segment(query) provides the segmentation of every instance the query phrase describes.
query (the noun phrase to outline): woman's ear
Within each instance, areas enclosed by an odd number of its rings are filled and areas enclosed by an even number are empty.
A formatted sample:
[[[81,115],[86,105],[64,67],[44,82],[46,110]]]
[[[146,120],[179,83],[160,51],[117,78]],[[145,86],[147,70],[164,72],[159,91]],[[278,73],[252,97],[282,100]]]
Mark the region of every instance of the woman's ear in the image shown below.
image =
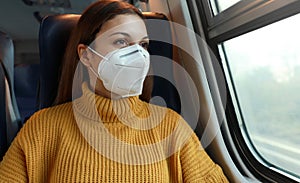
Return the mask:
[[[81,63],[87,67],[91,66],[89,54],[87,50],[87,46],[83,44],[79,44],[77,47],[77,52],[80,59]]]

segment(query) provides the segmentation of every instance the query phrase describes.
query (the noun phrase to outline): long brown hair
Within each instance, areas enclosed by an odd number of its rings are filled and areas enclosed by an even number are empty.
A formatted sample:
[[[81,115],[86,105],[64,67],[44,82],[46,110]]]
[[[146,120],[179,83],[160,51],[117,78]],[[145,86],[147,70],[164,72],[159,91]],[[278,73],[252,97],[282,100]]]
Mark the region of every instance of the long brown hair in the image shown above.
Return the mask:
[[[96,37],[96,35],[100,30],[103,24],[109,20],[113,19],[116,16],[122,14],[135,14],[139,16],[143,19],[144,18],[141,12],[136,8],[132,5],[128,3],[116,0],[102,0],[96,2],[92,4],[84,11],[79,20],[75,28],[72,33],[67,46],[62,65],[61,72],[61,78],[59,84],[57,97],[56,98],[54,104],[59,104],[67,102],[72,100],[72,86],[80,96],[81,90],[81,84],[84,80],[84,78],[88,78],[86,69],[79,61],[79,57],[77,51],[77,45],[82,44],[88,45],[92,43]],[[144,87],[145,96],[140,98],[143,98],[147,101],[150,97],[151,92],[148,91],[152,89],[152,77],[149,81],[149,78],[145,80]],[[74,73],[78,65],[79,72]],[[73,78],[76,77],[77,82],[73,83]],[[145,84],[146,82],[149,84]]]

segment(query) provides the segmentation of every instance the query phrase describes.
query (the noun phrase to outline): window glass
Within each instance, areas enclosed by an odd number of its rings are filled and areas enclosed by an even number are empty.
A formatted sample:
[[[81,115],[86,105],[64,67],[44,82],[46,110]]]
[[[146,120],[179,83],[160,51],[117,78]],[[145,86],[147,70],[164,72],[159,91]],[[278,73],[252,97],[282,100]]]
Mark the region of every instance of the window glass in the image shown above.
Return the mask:
[[[247,133],[245,134],[249,137],[257,151],[267,164],[281,169],[291,173],[299,177],[300,173],[300,38],[299,34],[300,30],[300,14],[283,20],[233,39],[227,41],[218,46],[223,50],[222,60],[231,74],[231,80],[236,92],[237,103],[241,106],[239,112],[242,116],[243,121],[242,125],[246,127]],[[224,62],[226,57],[227,64]]]
[[[210,0],[212,11],[213,9],[213,14],[216,15],[226,9],[230,7],[240,1],[242,0]]]

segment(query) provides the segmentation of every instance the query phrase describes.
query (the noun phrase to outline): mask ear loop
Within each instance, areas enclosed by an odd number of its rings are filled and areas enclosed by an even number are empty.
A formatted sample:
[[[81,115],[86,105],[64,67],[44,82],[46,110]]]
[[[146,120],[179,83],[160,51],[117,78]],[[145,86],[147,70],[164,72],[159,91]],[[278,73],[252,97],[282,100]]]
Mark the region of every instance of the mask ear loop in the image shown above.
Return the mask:
[[[87,48],[95,54],[103,59],[108,60],[107,58],[103,56],[99,53],[93,49],[89,46]]]
[[[99,53],[93,49],[89,46],[87,48],[95,54],[105,60],[109,60],[107,58],[103,56]],[[99,76],[95,70],[94,70],[92,66],[89,66],[89,67],[95,76],[99,77]]]

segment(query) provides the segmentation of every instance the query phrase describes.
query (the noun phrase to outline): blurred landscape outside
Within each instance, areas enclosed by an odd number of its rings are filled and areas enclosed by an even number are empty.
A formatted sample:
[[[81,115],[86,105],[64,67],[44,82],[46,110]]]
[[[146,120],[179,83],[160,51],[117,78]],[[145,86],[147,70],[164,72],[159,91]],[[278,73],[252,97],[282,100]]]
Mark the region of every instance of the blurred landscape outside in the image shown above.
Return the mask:
[[[298,14],[249,33],[227,41],[223,43],[224,51],[227,58],[228,66],[232,76],[232,82],[235,88],[238,102],[241,107],[241,113],[250,138],[259,154],[270,164],[294,174],[299,177],[300,175],[300,38],[299,34],[300,30],[300,14]],[[225,58],[221,52],[223,63]],[[219,45],[220,50],[223,48]]]

